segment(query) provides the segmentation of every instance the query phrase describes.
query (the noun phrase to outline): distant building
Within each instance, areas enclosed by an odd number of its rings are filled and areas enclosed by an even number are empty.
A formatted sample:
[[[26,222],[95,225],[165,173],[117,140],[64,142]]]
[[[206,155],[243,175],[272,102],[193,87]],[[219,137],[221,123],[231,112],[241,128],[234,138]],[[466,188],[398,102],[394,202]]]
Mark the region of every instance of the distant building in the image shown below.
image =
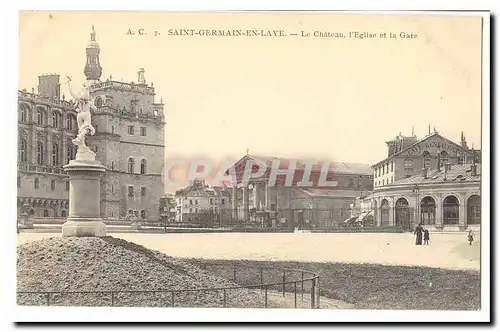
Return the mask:
[[[167,221],[175,220],[177,208],[176,210],[176,200],[174,194],[166,194],[164,197],[160,198],[160,217]]]
[[[190,186],[184,189],[178,190],[175,195],[176,204],[177,208],[175,220],[178,222],[204,223],[215,222],[221,220],[221,214],[230,212],[230,191],[221,187],[210,187],[202,180],[197,180],[192,182]]]
[[[435,132],[422,139],[396,149],[391,150],[391,141],[389,145],[389,157],[374,165],[374,187],[373,194],[365,198],[364,202],[371,205],[373,211],[374,221],[378,226],[397,226],[410,231],[419,223],[423,223],[424,227],[435,230],[463,230],[480,225],[481,200],[480,196],[481,176],[480,151],[469,148],[462,133],[461,144],[456,144]]]
[[[307,227],[325,227],[333,223],[339,223],[349,217],[349,208],[354,198],[367,191],[372,190],[373,180],[370,166],[366,164],[337,162],[315,161],[309,179],[312,184],[306,187],[297,185],[303,178],[308,161],[298,160],[290,187],[285,185],[285,176],[278,175],[275,186],[268,186],[272,165],[287,168],[291,160],[283,158],[251,155],[245,155],[231,167],[236,174],[235,184],[232,189],[232,199],[233,220],[238,220],[244,222],[261,222],[268,226],[292,227],[296,226]],[[258,178],[252,178],[247,186],[242,185],[242,177],[248,161],[252,163],[256,161],[265,164],[267,168],[264,175]],[[319,181],[321,168],[328,163],[326,179],[331,185],[323,187]]]

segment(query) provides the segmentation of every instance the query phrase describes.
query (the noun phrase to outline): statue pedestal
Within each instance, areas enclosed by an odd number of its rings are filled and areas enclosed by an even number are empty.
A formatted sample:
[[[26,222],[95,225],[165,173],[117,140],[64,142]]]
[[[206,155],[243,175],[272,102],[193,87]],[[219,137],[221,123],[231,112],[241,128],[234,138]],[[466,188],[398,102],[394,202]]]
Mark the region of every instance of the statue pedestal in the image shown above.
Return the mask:
[[[105,167],[95,160],[95,155],[88,154],[86,150],[83,154],[77,154],[77,160],[71,160],[69,164],[62,167],[70,175],[69,200],[69,211],[67,221],[62,227],[62,234],[64,237],[73,236],[83,237],[84,236],[94,236],[101,237],[106,235],[106,226],[100,217],[100,177],[105,171]]]

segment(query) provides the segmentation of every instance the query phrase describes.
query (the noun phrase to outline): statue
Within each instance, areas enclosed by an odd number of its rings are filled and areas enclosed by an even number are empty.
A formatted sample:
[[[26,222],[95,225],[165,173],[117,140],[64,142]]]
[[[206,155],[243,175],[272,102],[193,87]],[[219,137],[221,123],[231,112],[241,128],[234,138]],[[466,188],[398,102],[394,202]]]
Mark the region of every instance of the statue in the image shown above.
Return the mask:
[[[97,110],[92,101],[90,95],[90,86],[86,83],[83,84],[83,88],[81,92],[77,94],[74,93],[70,86],[71,77],[67,76],[68,81],[67,82],[69,91],[72,96],[76,102],[77,119],[78,129],[78,133],[76,137],[72,141],[78,148],[77,152],[89,154],[93,155],[95,158],[95,154],[86,146],[85,141],[85,135],[95,135],[95,129],[91,123],[91,110]]]

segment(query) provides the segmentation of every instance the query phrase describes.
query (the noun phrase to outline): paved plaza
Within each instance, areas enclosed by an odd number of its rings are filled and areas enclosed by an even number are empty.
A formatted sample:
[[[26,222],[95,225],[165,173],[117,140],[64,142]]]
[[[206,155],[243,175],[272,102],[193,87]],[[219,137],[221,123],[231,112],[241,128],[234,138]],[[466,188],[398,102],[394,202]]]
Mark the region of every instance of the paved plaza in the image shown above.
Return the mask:
[[[480,269],[480,244],[477,240],[471,247],[466,240],[466,233],[432,233],[429,246],[414,246],[414,235],[409,233],[401,234],[386,233],[380,234],[297,233],[273,234],[240,233],[192,234],[158,234],[118,233],[110,235],[137,243],[151,249],[160,251],[169,255],[184,258],[237,259],[282,261],[371,263],[376,264],[421,266],[454,269]],[[18,237],[18,244],[60,235],[48,233],[20,233]]]

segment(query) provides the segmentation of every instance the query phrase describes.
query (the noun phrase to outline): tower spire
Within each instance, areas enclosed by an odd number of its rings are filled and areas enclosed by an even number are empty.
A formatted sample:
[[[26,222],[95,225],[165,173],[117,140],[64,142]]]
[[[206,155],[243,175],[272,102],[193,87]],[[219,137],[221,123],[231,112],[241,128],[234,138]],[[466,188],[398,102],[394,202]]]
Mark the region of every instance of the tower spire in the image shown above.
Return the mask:
[[[102,73],[102,68],[100,65],[99,57],[100,53],[100,49],[99,45],[96,41],[96,34],[94,25],[92,25],[92,30],[90,34],[90,41],[86,48],[87,61],[84,70],[85,75],[88,81],[99,81],[100,77]]]

